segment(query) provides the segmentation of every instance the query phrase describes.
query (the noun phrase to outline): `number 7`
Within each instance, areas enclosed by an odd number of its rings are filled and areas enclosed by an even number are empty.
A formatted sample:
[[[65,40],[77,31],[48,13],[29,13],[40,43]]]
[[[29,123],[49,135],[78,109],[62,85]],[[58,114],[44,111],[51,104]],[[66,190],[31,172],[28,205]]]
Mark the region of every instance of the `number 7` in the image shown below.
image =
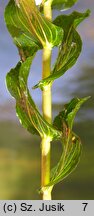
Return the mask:
[[[85,206],[84,207],[83,211],[85,211],[88,204],[89,203],[81,203]]]

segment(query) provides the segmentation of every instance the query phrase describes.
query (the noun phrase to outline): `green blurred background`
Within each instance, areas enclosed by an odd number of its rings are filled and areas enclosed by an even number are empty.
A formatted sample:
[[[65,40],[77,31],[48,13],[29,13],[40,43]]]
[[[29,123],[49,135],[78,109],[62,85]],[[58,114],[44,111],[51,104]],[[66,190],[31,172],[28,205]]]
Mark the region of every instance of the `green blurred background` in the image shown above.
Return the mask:
[[[15,66],[19,58],[16,48],[14,46],[5,26],[3,16],[5,4],[9,1],[1,1],[0,6],[0,45],[1,43],[0,52],[0,199],[40,199],[40,196],[37,191],[40,186],[40,159],[41,155],[40,144],[40,139],[36,136],[29,134],[20,124],[15,114],[15,102],[8,93],[5,84],[5,78],[6,74],[11,68]],[[75,120],[74,130],[81,138],[83,146],[83,150],[80,162],[76,170],[62,182],[55,186],[53,192],[53,199],[68,199],[66,200],[74,199],[94,199],[94,0],[79,0],[77,4],[70,10],[67,12],[69,13],[74,10],[84,11],[87,7],[91,9],[91,16],[80,25],[78,29],[83,41],[83,49],[76,65],[64,75],[64,77],[55,82],[53,86],[53,118],[63,107],[63,103],[65,103],[75,96],[82,97],[91,95],[91,99],[86,103],[84,105],[79,112]],[[41,78],[41,52],[39,52],[36,57],[31,69],[31,73],[28,82],[32,94],[41,111],[41,92],[38,90],[32,92],[32,86]],[[59,142],[54,142],[52,145],[51,165],[54,166],[60,157],[61,145]],[[54,49],[52,57],[54,62],[57,53],[57,49]],[[60,12],[55,11],[53,16],[55,17]]]

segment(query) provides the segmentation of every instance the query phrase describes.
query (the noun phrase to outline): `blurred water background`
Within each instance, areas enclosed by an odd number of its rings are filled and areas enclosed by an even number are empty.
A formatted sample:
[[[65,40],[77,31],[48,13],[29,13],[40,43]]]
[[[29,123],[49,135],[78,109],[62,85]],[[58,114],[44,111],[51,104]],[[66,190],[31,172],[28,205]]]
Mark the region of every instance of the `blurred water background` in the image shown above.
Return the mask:
[[[37,191],[40,186],[40,139],[36,136],[30,135],[20,124],[15,114],[15,100],[11,97],[6,88],[5,79],[6,74],[11,68],[15,66],[19,59],[18,53],[16,48],[13,44],[10,36],[5,26],[3,14],[5,6],[8,1],[6,0],[1,0],[0,3],[0,199],[41,199]],[[81,108],[75,120],[74,130],[81,138],[83,146],[83,151],[80,162],[76,170],[67,178],[56,186],[53,191],[53,199],[94,199],[94,0],[79,0],[77,4],[70,10],[66,13],[69,13],[74,10],[83,11],[88,8],[91,9],[91,16],[80,25],[78,29],[83,41],[83,49],[76,65],[61,78],[54,82],[52,93],[53,95],[53,117],[63,108],[63,104],[69,101],[71,98],[76,96],[81,97],[91,95],[91,99]],[[31,71],[28,82],[29,89],[41,111],[41,90],[32,90],[32,86],[36,84],[41,78],[41,51],[39,51],[32,65]],[[61,144],[56,142],[52,144],[52,167],[57,162],[60,156]],[[54,62],[58,50],[55,48],[52,55],[52,61]],[[54,11],[53,18],[60,13],[58,11]]]

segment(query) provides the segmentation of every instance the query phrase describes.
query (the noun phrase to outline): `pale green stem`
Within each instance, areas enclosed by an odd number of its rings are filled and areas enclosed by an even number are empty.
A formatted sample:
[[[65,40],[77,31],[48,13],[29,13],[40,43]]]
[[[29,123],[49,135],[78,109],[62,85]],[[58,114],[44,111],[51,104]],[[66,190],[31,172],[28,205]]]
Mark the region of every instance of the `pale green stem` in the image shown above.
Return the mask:
[[[49,137],[44,137],[42,140],[41,149],[42,147],[42,151],[41,168],[41,185],[43,189],[44,187],[43,194],[43,200],[51,200],[51,189],[45,189],[45,186],[49,183],[50,179],[50,141]],[[51,124],[52,122],[52,108],[51,91],[51,86],[49,85],[43,90],[42,95],[42,104],[43,116],[45,120]],[[51,71],[51,48],[49,47],[45,47],[43,50],[42,67],[42,79],[43,79],[49,76]],[[51,6],[51,2],[49,0],[49,3],[47,2],[44,3],[44,15],[47,19],[51,20],[52,18]]]

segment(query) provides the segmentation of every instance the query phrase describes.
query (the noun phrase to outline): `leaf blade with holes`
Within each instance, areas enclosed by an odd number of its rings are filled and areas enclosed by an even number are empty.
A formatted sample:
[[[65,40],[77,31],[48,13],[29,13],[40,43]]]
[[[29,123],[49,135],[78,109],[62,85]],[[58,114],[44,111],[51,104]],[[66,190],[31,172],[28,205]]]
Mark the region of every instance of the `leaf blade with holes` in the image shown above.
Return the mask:
[[[42,137],[49,137],[52,141],[52,139],[56,139],[61,136],[61,132],[60,131],[55,129],[53,126],[46,122],[42,116],[39,112],[29,92],[27,85],[27,80],[29,73],[30,68],[33,57],[28,57],[24,63],[21,63],[21,62],[17,64],[16,68],[12,69],[7,75],[6,79],[7,85],[7,87],[12,96],[16,99],[16,109],[17,115],[19,118],[23,126],[30,132],[34,134],[38,134]]]

